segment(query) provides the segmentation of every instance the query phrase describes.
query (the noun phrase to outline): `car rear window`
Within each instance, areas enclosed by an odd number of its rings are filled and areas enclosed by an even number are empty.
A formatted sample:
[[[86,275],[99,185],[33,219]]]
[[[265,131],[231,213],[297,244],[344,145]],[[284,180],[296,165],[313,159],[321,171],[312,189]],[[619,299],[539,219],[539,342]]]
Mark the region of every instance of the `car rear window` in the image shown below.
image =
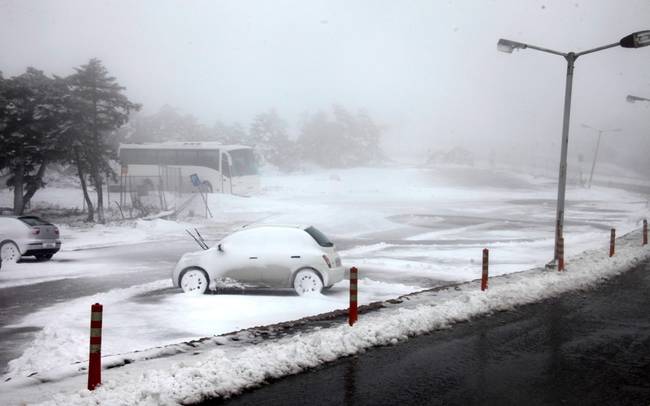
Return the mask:
[[[314,227],[312,226],[304,230],[321,246],[324,247],[333,247],[334,244],[320,231]]]
[[[37,217],[19,217],[18,219],[23,222],[30,226],[49,225],[51,224]]]

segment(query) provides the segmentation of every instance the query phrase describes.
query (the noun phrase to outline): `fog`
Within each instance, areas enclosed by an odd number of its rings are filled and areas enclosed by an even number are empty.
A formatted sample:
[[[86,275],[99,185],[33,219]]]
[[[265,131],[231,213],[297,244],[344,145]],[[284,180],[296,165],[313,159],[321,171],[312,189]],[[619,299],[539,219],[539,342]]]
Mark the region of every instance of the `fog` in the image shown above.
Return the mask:
[[[430,150],[462,146],[483,157],[489,150],[506,159],[545,159],[554,162],[559,154],[566,66],[563,58],[526,49],[510,55],[496,51],[497,39],[505,38],[563,51],[579,51],[615,42],[632,32],[650,28],[650,1],[572,0],[417,1],[409,2],[381,1],[114,1],[55,0],[49,1],[0,1],[0,70],[7,77],[19,74],[29,65],[51,74],[67,75],[93,57],[98,57],[126,89],[130,99],[143,104],[143,114],[151,114],[167,103],[211,126],[217,120],[247,124],[255,114],[273,108],[290,123],[290,132],[297,134],[301,115],[338,103],[354,110],[364,109],[384,127],[383,148],[389,157],[418,161]],[[650,149],[650,104],[625,102],[628,93],[650,98],[650,48],[624,49],[619,47],[579,58],[576,64],[569,154],[591,160],[597,132],[581,127],[582,122],[596,128],[621,128],[622,132],[603,137],[601,159],[622,165],[639,162]]]

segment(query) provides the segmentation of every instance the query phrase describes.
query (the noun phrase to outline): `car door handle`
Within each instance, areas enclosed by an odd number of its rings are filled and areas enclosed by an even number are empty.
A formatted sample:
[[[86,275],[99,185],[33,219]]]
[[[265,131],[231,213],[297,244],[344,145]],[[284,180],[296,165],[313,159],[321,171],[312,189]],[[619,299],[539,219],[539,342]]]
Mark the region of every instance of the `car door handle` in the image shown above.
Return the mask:
[[[249,257],[249,259],[258,259],[258,257]]]
[[[291,256],[291,258],[301,258],[301,256],[295,255],[296,256]]]

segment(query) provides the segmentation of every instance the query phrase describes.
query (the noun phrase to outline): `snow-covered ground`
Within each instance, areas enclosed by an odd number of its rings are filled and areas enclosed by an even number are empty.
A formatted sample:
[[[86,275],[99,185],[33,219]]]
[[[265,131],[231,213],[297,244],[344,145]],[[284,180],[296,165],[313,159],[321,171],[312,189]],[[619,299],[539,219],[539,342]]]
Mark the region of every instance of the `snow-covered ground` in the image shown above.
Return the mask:
[[[33,327],[42,327],[22,356],[9,362],[9,371],[4,378],[26,376],[34,372],[51,370],[87,359],[88,355],[88,320],[89,304],[100,303],[104,306],[103,354],[118,354],[220,334],[257,326],[297,319],[346,307],[349,300],[348,294],[349,286],[348,281],[344,281],[322,295],[308,299],[292,294],[277,292],[250,295],[234,294],[205,295],[199,296],[165,292],[171,285],[169,278],[124,289],[117,289],[87,297],[83,297],[47,308],[25,317],[19,324],[8,326],[12,328]],[[359,303],[364,304],[392,298],[415,291],[419,287],[361,279],[359,286]]]
[[[588,288],[617,275],[644,260],[650,259],[650,250],[641,244],[640,232],[634,232],[618,240],[619,247],[617,255],[610,259],[604,250],[588,251],[570,259],[565,273],[538,269],[493,278],[487,291],[481,292],[477,282],[471,282],[449,289],[428,291],[402,299],[397,303],[385,303],[382,309],[362,316],[357,324],[351,328],[345,324],[323,329],[317,329],[263,342],[242,341],[242,335],[216,338],[190,348],[168,350],[169,357],[140,361],[103,371],[103,385],[91,393],[85,390],[86,377],[81,370],[72,375],[49,373],[0,383],[1,395],[7,404],[35,403],[40,402],[45,405],[94,405],[98,404],[161,405],[186,404],[199,401],[209,396],[228,397],[272,379],[300,372],[344,356],[355,354],[373,346],[395,344],[412,336],[451,326],[456,322],[492,312],[505,310],[570,291]]]
[[[114,288],[47,306],[12,323],[12,328],[39,328],[21,354],[9,364],[4,378],[17,383],[33,372],[53,376],[71,370],[71,364],[87,360],[88,316],[90,303],[99,302],[105,304],[103,355],[125,354],[153,347],[306,316],[346,307],[348,281],[341,282],[320,297],[307,299],[285,292],[234,293],[189,297],[171,289],[170,279],[160,279],[161,272],[170,272],[174,262],[153,256],[133,262],[123,258],[93,260],[97,252],[87,248],[125,245],[124,251],[141,242],[160,242],[160,256],[175,240],[187,243],[186,228],[197,228],[212,243],[229,231],[250,222],[314,224],[336,242],[344,264],[360,268],[360,300],[364,304],[450,283],[469,281],[480,277],[482,248],[490,248],[490,275],[501,275],[538,267],[551,259],[556,192],[555,180],[472,168],[364,168],[263,176],[262,194],[248,198],[213,193],[209,198],[213,219],[185,218],[182,223],[162,220],[115,221],[103,226],[62,225],[63,251],[50,263],[20,263],[0,272],[0,290],[61,279],[72,284],[75,278],[116,276],[123,279],[150,274],[151,278],[128,287]],[[569,258],[594,247],[605,253],[611,227],[616,227],[619,236],[636,228],[647,214],[647,198],[634,193],[595,186],[591,189],[568,188],[564,245]],[[405,333],[372,331],[358,327],[374,338],[349,336],[347,330],[335,331],[350,342],[328,354],[308,355],[304,367],[376,344],[384,344],[422,329],[408,325]],[[81,201],[75,190],[49,188],[36,195],[33,207],[77,207]],[[539,284],[562,285],[570,276],[534,272],[538,294],[506,300],[509,305],[558,292]],[[502,306],[500,299],[488,304],[472,295],[459,297],[463,305],[453,310],[467,318],[478,311],[477,306]],[[254,382],[257,378],[219,387],[225,394]],[[261,372],[264,377],[301,369],[301,364],[279,368],[284,372]],[[0,191],[0,206],[8,205],[9,191]],[[447,320],[441,315],[425,328],[434,328]],[[495,289],[482,299],[496,297]],[[307,349],[294,348],[300,355]]]

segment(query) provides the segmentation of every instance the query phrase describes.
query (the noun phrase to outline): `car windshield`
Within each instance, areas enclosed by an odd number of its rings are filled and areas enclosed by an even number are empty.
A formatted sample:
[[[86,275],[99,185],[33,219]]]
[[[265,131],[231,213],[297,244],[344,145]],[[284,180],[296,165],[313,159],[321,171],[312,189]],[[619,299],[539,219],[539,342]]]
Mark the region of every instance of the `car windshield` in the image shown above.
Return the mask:
[[[316,227],[311,226],[304,230],[321,246],[324,247],[333,247],[334,245],[322,232],[315,228]]]
[[[51,224],[37,217],[29,216],[31,217],[19,217],[18,219],[24,223],[30,226],[49,225]]]

